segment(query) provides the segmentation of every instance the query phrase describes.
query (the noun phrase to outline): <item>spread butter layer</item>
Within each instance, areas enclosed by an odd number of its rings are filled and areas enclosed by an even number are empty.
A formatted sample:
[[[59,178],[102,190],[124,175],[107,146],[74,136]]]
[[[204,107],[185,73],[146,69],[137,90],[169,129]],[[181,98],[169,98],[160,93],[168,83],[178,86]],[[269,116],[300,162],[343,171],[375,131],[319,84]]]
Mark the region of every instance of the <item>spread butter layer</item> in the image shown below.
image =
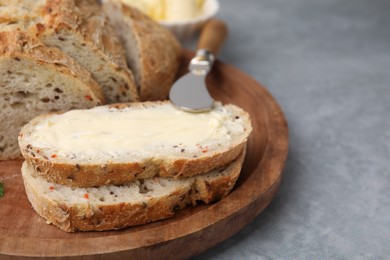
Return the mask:
[[[176,109],[169,105],[150,108],[112,109],[101,107],[90,110],[75,110],[62,114],[49,117],[36,126],[31,136],[35,146],[44,148],[57,149],[58,155],[65,154],[75,154],[94,155],[102,153],[114,154],[121,153],[143,153],[153,149],[153,153],[165,152],[167,146],[171,147],[181,145],[189,147],[210,142],[217,143],[223,143],[231,140],[228,131],[229,114],[213,111],[206,113],[187,113]]]

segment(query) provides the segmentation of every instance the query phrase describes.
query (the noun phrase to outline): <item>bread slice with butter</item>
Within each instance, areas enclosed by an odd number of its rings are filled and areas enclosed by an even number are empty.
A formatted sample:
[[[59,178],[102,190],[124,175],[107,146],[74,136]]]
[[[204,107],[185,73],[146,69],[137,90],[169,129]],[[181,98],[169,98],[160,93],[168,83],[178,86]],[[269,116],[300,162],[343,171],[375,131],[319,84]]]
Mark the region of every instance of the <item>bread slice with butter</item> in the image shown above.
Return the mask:
[[[104,103],[105,99],[102,90],[91,77],[90,73],[80,66],[72,59],[57,49],[44,46],[39,40],[25,33],[16,30],[0,31],[0,156],[0,160],[20,158],[20,153],[17,140],[18,134],[23,125],[39,114],[46,113],[50,111],[63,111],[78,108],[89,108]]]
[[[105,0],[103,7],[105,11],[114,23],[118,31],[122,32],[120,36],[126,50],[126,57],[128,66],[132,69],[137,84],[139,88],[140,101],[149,101],[162,100],[166,99],[176,76],[177,71],[180,64],[181,48],[177,40],[171,32],[161,26],[146,15],[134,8],[113,0]]]
[[[183,208],[188,205],[194,205],[201,201],[205,203],[210,203],[225,197],[232,189],[240,173],[244,155],[242,154],[229,165],[215,170],[203,175],[177,180],[177,179],[157,177],[144,180],[139,180],[119,186],[113,185],[89,188],[74,188],[49,182],[40,176],[34,175],[34,169],[25,162],[22,167],[22,174],[28,198],[36,212],[50,223],[67,232],[84,231],[99,231],[123,228],[142,224],[174,216],[176,210]]]
[[[189,113],[178,110],[168,101],[156,102],[132,103],[98,107],[88,110],[75,110],[60,114],[50,114],[37,117],[24,126],[19,136],[20,149],[28,164],[32,166],[37,174],[52,182],[77,187],[89,187],[113,184],[117,185],[133,181],[137,179],[145,179],[157,176],[183,178],[203,174],[231,162],[243,151],[252,128],[249,116],[246,112],[234,105],[223,105],[218,102],[213,110],[207,113]]]

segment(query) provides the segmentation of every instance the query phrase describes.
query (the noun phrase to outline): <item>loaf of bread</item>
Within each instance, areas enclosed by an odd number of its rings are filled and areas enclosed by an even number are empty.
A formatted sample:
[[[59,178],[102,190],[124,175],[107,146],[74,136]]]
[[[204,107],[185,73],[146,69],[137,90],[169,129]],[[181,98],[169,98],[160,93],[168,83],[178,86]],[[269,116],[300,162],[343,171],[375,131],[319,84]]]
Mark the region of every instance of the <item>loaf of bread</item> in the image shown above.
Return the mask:
[[[222,198],[231,191],[239,175],[244,156],[243,154],[229,165],[206,174],[184,179],[177,179],[157,177],[144,180],[139,180],[119,186],[113,185],[89,188],[74,188],[49,182],[43,178],[34,174],[34,169],[25,162],[22,168],[22,174],[28,198],[36,212],[50,223],[67,232],[82,231],[98,231],[116,229],[142,224],[174,216],[175,211],[190,204],[194,205],[199,201],[209,203]]]
[[[162,102],[151,102],[122,104],[98,107],[88,110],[76,110],[61,114],[50,114],[37,117],[24,126],[19,136],[19,143],[22,154],[28,163],[33,167],[35,172],[51,182],[78,187],[88,187],[112,184],[121,184],[138,179],[145,179],[157,176],[182,178],[202,174],[229,163],[242,153],[252,128],[249,116],[245,111],[233,105],[223,105],[217,102],[214,109],[207,113],[200,113],[196,114],[179,111],[168,101]]]
[[[71,58],[55,48],[49,48],[33,37],[20,31],[10,30],[0,32],[0,155],[0,159],[11,159],[21,157],[17,141],[18,134],[22,126],[37,115],[51,111],[64,111],[76,108],[89,108],[104,103],[105,99],[100,88],[88,72]]]
[[[38,214],[61,229],[68,232],[118,229],[172,217],[177,210],[198,202],[210,203],[226,196],[232,189],[239,175],[244,158],[247,141],[252,129],[249,115],[238,107],[217,102],[214,109],[208,112],[195,114],[178,110],[168,101],[152,101],[165,99],[174,80],[179,65],[180,47],[173,35],[137,10],[108,0],[102,5],[96,0],[0,0],[0,125],[0,160],[18,157],[20,151],[25,158],[22,168],[22,175],[28,199]],[[151,100],[143,103],[127,103],[99,106],[105,103],[132,102],[139,100]],[[19,151],[16,136],[22,126],[18,139]]]
[[[6,86],[8,97],[4,97],[0,102],[7,116],[1,119],[4,124],[0,130],[0,160],[13,159],[19,157],[15,141],[21,125],[27,122],[36,115],[53,110],[67,110],[77,108],[86,108],[101,104],[105,100],[109,103],[138,101],[141,94],[143,100],[149,99],[153,100],[166,98],[170,87],[174,79],[178,65],[179,47],[178,43],[170,33],[146,17],[131,9],[127,9],[127,16],[121,13],[114,24],[107,16],[98,0],[87,0],[83,1],[73,0],[0,0],[0,32],[11,35],[17,32],[25,38],[29,37],[29,42],[39,47],[41,53],[29,54],[28,62],[20,62],[17,67],[3,70],[2,74],[12,70],[12,87],[9,82],[7,76],[0,80],[0,86]],[[66,100],[66,106],[60,102],[52,102],[44,108],[40,96],[45,94],[37,84],[36,92],[31,84],[26,86],[25,77],[48,83],[52,86],[67,84],[66,91],[52,97],[57,99]],[[75,95],[81,93],[71,88],[80,89],[80,84],[90,85],[94,93],[88,94],[83,93],[77,98],[81,100],[91,96],[92,102],[75,101]],[[42,60],[50,64],[57,64],[55,69],[50,68],[50,75],[44,72],[39,80],[38,72],[42,65]],[[25,102],[17,102],[19,108],[15,110],[15,102],[8,100],[21,99],[21,92],[28,88],[29,96],[29,104],[25,106]],[[9,56],[4,52],[0,58],[6,68]],[[69,70],[72,75],[72,80],[65,81],[63,72]],[[7,53],[22,47],[3,45],[3,49],[10,49]],[[12,42],[3,40],[4,44],[20,44],[16,41]],[[9,90],[11,87],[18,90],[19,95]],[[26,49],[33,48],[32,44],[27,44]],[[49,103],[47,97],[42,97],[45,103]],[[131,70],[127,67],[126,56],[129,63]],[[2,36],[4,39],[17,37]],[[16,119],[7,122],[11,116]],[[66,96],[68,92],[73,93],[68,97]],[[24,71],[19,74],[17,70]],[[101,96],[102,90],[105,97]],[[123,36],[120,40],[118,35]]]
[[[47,46],[56,47],[74,59],[85,68],[91,72],[92,76],[103,89],[108,103],[138,101],[140,96],[142,101],[149,100],[162,100],[167,98],[169,90],[175,78],[180,62],[181,51],[179,43],[171,33],[151,19],[134,8],[107,1],[103,9],[98,0],[40,0],[36,1],[26,0],[0,0],[0,31],[5,24],[7,28],[23,30],[41,39]]]
[[[114,23],[118,31],[123,32],[119,35],[126,49],[126,56],[128,65],[132,70],[135,76],[135,79],[139,88],[139,94],[142,101],[146,101],[163,100],[167,98],[171,86],[174,80],[180,63],[179,60],[181,53],[180,45],[174,36],[170,32],[142,13],[135,8],[119,3],[118,1],[106,0],[104,3],[104,9]]]

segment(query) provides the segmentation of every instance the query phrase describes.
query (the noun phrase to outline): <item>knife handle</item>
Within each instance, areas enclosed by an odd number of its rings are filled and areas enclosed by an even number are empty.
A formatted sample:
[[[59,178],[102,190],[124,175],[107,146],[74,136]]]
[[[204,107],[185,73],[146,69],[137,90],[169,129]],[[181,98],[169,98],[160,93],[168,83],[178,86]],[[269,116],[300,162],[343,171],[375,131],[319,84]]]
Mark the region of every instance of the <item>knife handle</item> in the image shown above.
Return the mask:
[[[211,19],[211,20],[207,22],[201,33],[197,48],[198,50],[201,49],[205,49],[216,55],[222,46],[224,42],[228,35],[228,29],[226,24],[222,20],[216,19]]]

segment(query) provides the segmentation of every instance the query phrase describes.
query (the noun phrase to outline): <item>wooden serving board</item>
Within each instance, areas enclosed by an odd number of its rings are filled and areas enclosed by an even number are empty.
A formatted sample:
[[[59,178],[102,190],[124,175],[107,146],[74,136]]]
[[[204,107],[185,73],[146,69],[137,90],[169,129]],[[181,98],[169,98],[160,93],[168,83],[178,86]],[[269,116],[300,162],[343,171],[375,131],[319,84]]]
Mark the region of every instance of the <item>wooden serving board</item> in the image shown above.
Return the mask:
[[[20,171],[22,161],[8,161],[0,162],[0,181],[4,183],[5,195],[0,200],[0,258],[27,257],[47,257],[95,259],[179,259],[196,255],[230,237],[254,219],[271,201],[279,185],[288,150],[288,134],[287,125],[282,110],[267,90],[253,79],[236,68],[216,61],[212,72],[208,78],[209,90],[214,98],[225,103],[233,103],[243,108],[252,116],[253,132],[248,141],[246,158],[241,175],[233,191],[226,197],[220,201],[211,205],[202,205],[182,210],[173,218],[118,231],[101,232],[65,233],[54,226],[46,224],[45,220],[37,215],[30,205],[25,194]],[[192,54],[187,53],[185,63]]]

